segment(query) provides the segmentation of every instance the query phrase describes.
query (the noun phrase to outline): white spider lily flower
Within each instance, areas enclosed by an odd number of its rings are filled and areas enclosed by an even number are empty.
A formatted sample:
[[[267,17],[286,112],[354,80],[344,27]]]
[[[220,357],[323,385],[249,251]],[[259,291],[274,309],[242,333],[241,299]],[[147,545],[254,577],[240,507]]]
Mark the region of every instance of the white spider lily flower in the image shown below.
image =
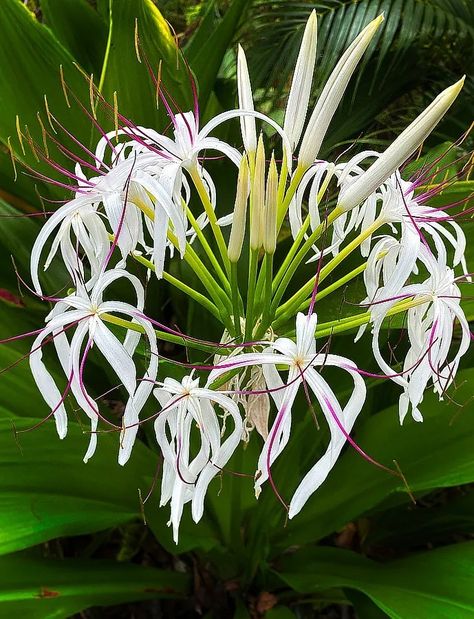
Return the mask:
[[[181,382],[168,378],[162,383],[162,387],[154,390],[154,394],[160,403],[162,408],[155,421],[155,433],[164,458],[160,507],[171,501],[171,517],[169,523],[173,528],[173,540],[178,543],[179,527],[185,502],[192,501],[192,516],[195,522],[199,521],[203,515],[205,495],[209,484],[215,475],[222,471],[237,447],[242,437],[243,424],[237,404],[228,396],[210,389],[199,387],[199,380],[190,375],[183,378]],[[227,438],[221,443],[224,428],[221,429],[214,405],[221,407],[225,414],[232,417],[234,428]],[[200,439],[200,447],[198,453],[192,459],[190,443],[194,425],[198,431]]]
[[[38,295],[42,293],[41,285],[39,279],[39,264],[43,250],[48,238],[55,228],[58,228],[42,270],[47,271],[59,248],[64,265],[73,278],[78,274],[82,279],[85,275],[83,262],[78,253],[78,246],[83,250],[89,264],[92,278],[99,273],[106,258],[110,245],[107,229],[103,220],[96,207],[90,204],[90,199],[81,196],[68,203],[55,212],[43,227],[36,240],[30,258],[32,279],[34,288]]]
[[[254,106],[252,90],[245,53],[242,47],[239,44],[237,58],[237,78],[238,92],[239,108],[248,111],[254,111]],[[247,153],[255,153],[257,146],[257,138],[255,122],[255,118],[251,116],[245,116],[241,118],[241,130],[244,147]]]
[[[460,306],[461,295],[452,270],[433,256],[431,252],[423,247],[421,252],[421,258],[430,275],[423,283],[408,285],[402,288],[398,297],[383,304],[383,312],[378,314],[373,323],[373,337],[372,346],[375,359],[384,373],[403,388],[404,392],[400,397],[399,408],[400,422],[403,422],[410,406],[413,418],[417,421],[423,421],[419,406],[423,399],[423,394],[430,380],[435,392],[442,399],[444,393],[454,380],[461,357],[467,352],[470,342],[470,328],[463,311]],[[379,345],[379,336],[382,323],[388,312],[401,298],[410,298],[421,303],[407,310],[407,328],[410,347],[403,364],[403,370],[398,374],[389,366],[382,356]],[[451,361],[447,360],[453,339],[454,323],[457,319],[461,328],[461,339],[456,353]]]
[[[346,441],[346,436],[351,430],[355,421],[363,406],[366,394],[365,384],[352,361],[341,356],[316,352],[315,334],[317,319],[315,314],[307,316],[299,312],[296,321],[296,342],[286,338],[279,338],[261,353],[243,353],[219,364],[209,375],[208,384],[212,383],[217,377],[230,370],[250,366],[261,366],[269,390],[278,410],[259,458],[255,487],[256,496],[260,493],[262,484],[271,476],[270,467],[283,450],[289,440],[292,420],[292,409],[299,387],[305,383],[309,386],[319,403],[330,429],[331,437],[327,450],[305,476],[298,487],[290,502],[289,513],[290,519],[297,514],[309,498],[325,480],[335,463]],[[333,366],[346,370],[353,379],[354,387],[346,405],[342,408],[330,386],[315,368],[326,365]],[[277,368],[282,366],[288,369],[287,383],[283,383]]]
[[[192,175],[197,174],[201,179],[213,209],[216,205],[216,190],[212,177],[199,162],[199,154],[204,151],[214,150],[223,154],[238,167],[242,157],[238,150],[223,141],[209,135],[217,127],[228,120],[236,118],[255,120],[257,118],[272,126],[280,135],[287,158],[291,161],[291,152],[289,140],[279,125],[264,114],[250,110],[239,109],[222,113],[212,119],[199,130],[199,119],[195,117],[194,112],[188,112],[173,116],[174,140],[151,129],[141,127],[121,132],[132,140],[139,140],[142,144],[138,150],[132,150],[133,155],[139,162],[137,173],[140,179],[140,183],[153,196],[158,192],[148,186],[154,183],[165,186],[175,205],[172,217],[170,204],[165,211],[158,212],[159,218],[155,231],[159,236],[160,243],[155,237],[154,247],[160,249],[159,258],[155,266],[158,277],[162,271],[164,237],[167,229],[166,224],[168,218],[173,225],[173,230],[178,238],[180,251],[184,251],[186,236],[193,236],[194,232],[186,231],[187,221],[185,206],[189,201],[189,196],[185,196],[184,203],[181,194],[182,188],[189,195],[189,187],[181,170],[186,170]],[[229,225],[232,220],[232,213],[218,220],[218,224],[222,226]],[[206,217],[198,219],[198,224],[204,226],[207,222]],[[107,144],[105,140],[99,155],[104,156],[102,151]],[[156,201],[159,206],[161,198]],[[127,159],[133,158],[130,153]]]
[[[85,387],[82,375],[89,350],[94,346],[100,351],[123,385],[129,396],[124,413],[119,456],[119,461],[122,465],[129,457],[138,428],[138,416],[152,390],[158,367],[158,353],[155,333],[149,322],[141,314],[144,302],[144,292],[138,278],[118,269],[101,274],[90,293],[80,284],[76,292],[61,300],[46,318],[46,326],[33,343],[30,358],[30,366],[33,377],[44,399],[53,411],[59,436],[65,438],[67,431],[67,418],[64,401],[68,389],[62,394],[43,362],[42,346],[52,337],[61,366],[68,379],[68,385],[78,404],[91,419],[91,437],[84,461],[88,460],[93,454],[97,445],[98,406]],[[143,328],[150,349],[150,360],[144,376],[137,385],[136,369],[132,357],[140,338],[140,333],[128,331],[123,341],[119,340],[106,325],[102,318],[103,314],[117,313],[129,318]],[[137,297],[137,307],[122,302],[104,301],[103,294],[108,287],[120,278],[126,278],[132,285]],[[74,334],[69,338],[69,329],[74,327]]]
[[[112,233],[116,238],[117,245],[121,252],[123,260],[120,266],[124,265],[127,255],[136,248],[137,244],[142,242],[143,237],[142,216],[140,212],[134,205],[135,196],[140,196],[141,190],[133,180],[141,165],[147,165],[148,155],[134,155],[128,158],[121,160],[102,175],[90,178],[84,184],[79,195],[87,196],[91,204],[97,209],[102,206]],[[76,174],[80,174],[80,167],[77,163]],[[56,216],[55,212],[51,219]],[[61,212],[60,208],[57,213]]]
[[[409,228],[399,241],[391,236],[382,236],[375,244],[369,256],[364,274],[364,279],[367,295],[361,305],[370,305],[371,320],[375,321],[379,315],[386,314],[384,299],[398,299],[402,289],[412,272],[416,273],[419,247],[419,234]],[[354,341],[359,340],[368,325],[361,325]]]
[[[414,184],[402,179],[398,170],[389,178],[356,210],[357,214],[353,228],[367,229],[377,219],[382,223],[389,224],[394,232],[395,226],[399,224],[402,242],[404,234],[410,234],[419,246],[424,233],[430,234],[440,258],[446,262],[445,256],[447,252],[445,245],[449,244],[454,251],[453,262],[453,267],[461,265],[465,274],[468,272],[464,256],[466,241],[464,233],[460,226],[443,211],[423,204],[424,195],[415,196],[414,192],[415,188]],[[368,237],[361,245],[361,253],[364,257],[369,255],[372,237]],[[341,176],[341,185],[348,183],[345,169]],[[366,156],[381,156],[371,150]],[[417,254],[417,249],[413,246],[413,253]],[[449,226],[451,230],[443,225]]]
[[[362,232],[378,220],[381,226],[387,224],[400,239],[395,240],[393,236],[384,235],[371,249],[372,236],[365,239],[360,248],[363,256],[369,255],[368,264],[364,276],[367,293],[366,302],[376,302],[371,309],[373,320],[384,308],[380,300],[397,296],[411,274],[417,272],[417,263],[424,245],[431,239],[438,261],[443,264],[448,264],[449,250],[453,251],[452,268],[461,265],[464,273],[467,274],[467,267],[464,255],[466,244],[466,238],[460,226],[444,212],[423,204],[423,195],[415,196],[413,183],[404,181],[397,170],[375,193],[368,197],[363,205],[353,210],[350,219],[353,229],[360,227]],[[340,175],[344,183],[347,169]],[[364,327],[360,328],[359,335],[364,331]]]
[[[349,210],[357,206],[371,194],[405,161],[410,157],[432,131],[446,113],[457,97],[463,86],[465,77],[462,77],[459,81],[442,91],[434,100],[398,137],[356,182],[351,185],[345,192],[341,194],[338,206],[343,210]]]
[[[305,29],[296,64],[291,87],[288,98],[283,129],[290,141],[293,151],[299,142],[307,113],[315,64],[317,44],[317,20],[316,11],[313,10],[307,22]]]
[[[380,15],[366,26],[345,52],[333,70],[324,87],[311,116],[304,134],[298,157],[299,164],[308,167],[315,161],[329,125],[340,102],[350,79],[369,44],[383,20],[383,15]]]
[[[125,197],[130,198],[134,192],[130,187],[130,177],[135,162],[127,160],[102,176],[84,180],[75,198],[62,206],[51,216],[42,228],[32,249],[30,264],[31,275],[34,288],[38,294],[42,293],[38,270],[43,250],[51,235],[58,229],[44,266],[46,271],[59,246],[66,267],[73,278],[75,274],[84,275],[84,269],[78,254],[79,249],[83,250],[88,260],[92,279],[100,273],[110,245],[107,229],[104,222],[108,220],[113,234],[118,234],[117,243],[124,257],[135,248],[142,236],[141,214],[133,204],[125,203]],[[78,163],[76,167],[76,174],[85,179]],[[106,214],[99,214],[99,209],[102,205]],[[75,235],[75,240],[71,241],[71,232]]]

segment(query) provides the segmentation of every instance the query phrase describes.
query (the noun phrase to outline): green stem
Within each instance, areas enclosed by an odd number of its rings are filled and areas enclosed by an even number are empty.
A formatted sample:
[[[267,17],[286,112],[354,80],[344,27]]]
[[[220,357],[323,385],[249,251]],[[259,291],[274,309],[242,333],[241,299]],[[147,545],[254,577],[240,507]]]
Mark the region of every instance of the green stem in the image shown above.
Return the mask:
[[[219,320],[221,320],[218,308],[206,297],[164,270],[163,275],[163,279],[192,298],[206,309]],[[148,269],[154,271],[155,267],[152,262],[142,256],[133,253],[132,256],[136,261],[144,266]]]
[[[203,182],[198,172],[197,167],[189,172],[199,195],[209,221],[221,255],[224,266],[228,275],[230,275],[230,263],[227,252],[227,246],[220,227],[217,222],[216,215],[212,204],[210,200]]]
[[[299,293],[297,293],[286,302],[279,307],[275,314],[276,319],[272,326],[277,329],[288,320],[294,316],[298,312],[305,311],[311,303],[311,299],[307,299],[300,304]],[[356,277],[366,269],[367,261],[361,265],[348,273],[344,276],[322,290],[318,290],[316,303],[333,292],[337,290],[342,286]]]
[[[316,337],[324,337],[343,332],[348,331],[370,322],[371,312],[365,312],[356,316],[352,316],[336,321],[332,321],[319,324],[316,330]],[[388,317],[404,312],[409,309],[428,302],[430,301],[430,297],[421,297],[417,299],[413,299],[399,303],[386,312],[386,317]]]
[[[214,252],[208,242],[199,225],[188,207],[186,207],[187,211],[187,215],[196,234],[209,260],[227,292],[230,294],[230,287],[227,277],[215,256]]]
[[[184,259],[200,279],[207,291],[213,299],[215,304],[221,313],[221,321],[228,325],[230,321],[230,312],[225,309],[227,304],[227,310],[231,310],[230,302],[228,297],[213,277],[207,268],[193,249],[189,243],[187,243],[184,255]],[[154,212],[141,201],[137,201],[136,206],[152,221],[154,221]],[[179,250],[179,244],[176,235],[169,229],[167,234],[169,241],[173,244],[175,248]]]
[[[186,337],[187,336],[179,336],[155,329],[157,339],[173,343],[198,350],[215,353],[218,348],[217,346],[202,344]],[[145,331],[141,325],[105,313],[101,315],[101,319],[109,323],[114,324],[123,328],[141,333],[145,333]],[[222,350],[226,347],[222,346]]]
[[[263,297],[263,303],[257,304],[258,307],[263,306],[260,310],[262,314],[262,320],[256,333],[255,337],[257,340],[263,337],[265,334],[272,321],[271,309],[272,289],[273,265],[273,255],[266,254],[259,275],[259,280],[261,280],[265,283],[261,287],[259,293],[258,282],[257,284],[256,291],[257,299]],[[262,287],[264,289],[262,295]]]
[[[277,228],[277,232],[279,231],[283,222],[291,201],[296,191],[303,176],[307,170],[307,167],[298,166],[295,171],[289,185],[283,200],[279,205],[278,209]]]
[[[310,224],[310,217],[307,215],[290,250],[290,251],[280,268],[274,281],[273,290],[276,290],[287,269],[294,257],[303,239]],[[318,204],[320,203],[325,193],[334,174],[334,170],[328,170],[319,190],[316,199]],[[341,214],[341,210],[336,208],[328,218],[327,222],[327,226]]]
[[[288,269],[297,252],[300,245],[308,228],[310,223],[309,214],[305,219],[289,251],[275,276],[273,283],[273,292],[275,292]]]
[[[232,302],[235,331],[237,337],[240,338],[242,334],[241,330],[240,317],[240,299],[238,283],[238,263],[234,261],[231,265],[231,271],[230,276],[231,280],[231,284]]]
[[[273,301],[273,312],[275,312],[284,293],[295,271],[314,243],[321,235],[326,228],[334,222],[337,217],[341,214],[340,210],[336,207],[325,221],[320,224],[308,238],[298,252],[285,273],[275,293]],[[377,220],[359,235],[350,243],[340,251],[338,255],[329,262],[321,271],[319,275],[319,281],[323,281],[328,274],[332,272],[348,255],[383,224],[383,220]],[[315,276],[302,288],[299,294],[303,301],[308,293],[311,291],[315,281]]]
[[[231,329],[233,332],[233,327],[229,317],[232,311],[231,304],[229,298],[215,280],[209,271],[191,246],[187,243],[184,259],[199,278],[210,295],[221,313],[221,317],[227,326],[231,323]],[[172,232],[168,232],[168,237],[175,247],[178,248],[178,243],[176,237]]]
[[[248,277],[247,304],[245,322],[245,340],[250,341],[253,334],[253,317],[257,270],[258,254],[258,250],[250,250],[249,270]]]

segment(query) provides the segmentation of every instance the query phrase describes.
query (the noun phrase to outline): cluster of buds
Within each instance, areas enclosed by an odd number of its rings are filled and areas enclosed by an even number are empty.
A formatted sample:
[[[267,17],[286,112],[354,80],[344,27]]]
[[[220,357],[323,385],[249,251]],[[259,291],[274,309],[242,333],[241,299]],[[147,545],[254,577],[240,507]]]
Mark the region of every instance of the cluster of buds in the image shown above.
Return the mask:
[[[418,422],[424,390],[432,386],[440,398],[453,381],[460,359],[469,346],[470,332],[460,304],[459,278],[469,279],[464,259],[465,239],[462,230],[446,211],[427,206],[428,194],[415,193],[422,180],[404,181],[399,170],[441,119],[462,89],[463,79],[447,89],[382,153],[367,150],[341,164],[317,159],[324,136],[354,71],[384,18],[380,15],[359,34],[336,66],[307,120],[317,47],[316,13],[307,22],[287,103],[283,126],[256,110],[244,52],[239,46],[237,72],[239,108],[220,114],[200,129],[197,100],[193,113],[174,110],[160,91],[173,127],[173,137],[136,125],[116,112],[117,128],[103,133],[94,153],[87,150],[62,185],[75,195],[54,212],[40,232],[30,256],[34,293],[54,305],[37,335],[30,354],[31,372],[54,418],[60,438],[67,436],[66,394],[70,393],[91,421],[90,441],[85,460],[93,456],[101,426],[111,426],[120,434],[118,462],[126,464],[141,424],[153,418],[157,442],[164,459],[161,504],[171,503],[171,521],[176,542],[184,504],[190,501],[195,522],[202,518],[206,490],[213,477],[221,472],[254,426],[264,440],[255,473],[256,497],[267,481],[279,496],[271,469],[290,439],[291,428],[299,419],[293,405],[300,389],[317,403],[331,432],[327,450],[305,475],[287,506],[290,518],[296,515],[330,472],[347,441],[368,459],[349,435],[367,397],[364,376],[384,376],[400,386],[400,420],[410,411]],[[220,342],[205,341],[156,321],[145,313],[145,290],[141,280],[126,269],[132,261],[144,266],[146,278],[152,272],[211,315],[222,335]],[[108,420],[86,387],[84,377],[88,357],[93,349],[99,352],[116,375],[127,397],[120,427]],[[316,339],[359,328],[357,340],[371,324],[373,356],[383,374],[376,375],[358,368],[351,359],[330,353],[327,343],[317,349]],[[326,323],[317,323],[318,303],[361,274],[366,288],[365,311]],[[386,318],[395,314],[407,315],[409,347],[401,369],[390,368],[379,347],[379,334]],[[160,374],[160,339],[215,355],[213,364],[178,364],[191,370],[178,381]],[[225,210],[201,153],[212,150],[225,156],[231,171],[238,170],[234,209],[218,219],[216,210]],[[47,296],[42,288],[40,264],[46,270],[59,252],[72,288],[65,297]],[[337,368],[350,376],[353,390],[343,404],[320,371],[325,365]],[[219,126],[233,119],[240,119],[244,152],[210,134]],[[42,347],[52,341],[67,384],[62,390],[43,362]],[[272,127],[281,147],[281,160],[266,156],[263,133],[257,138],[256,122]],[[200,290],[174,276],[166,266],[170,259],[184,260],[199,280]],[[320,285],[352,254],[359,250],[364,262],[324,288]],[[132,288],[136,303],[104,299],[108,289],[120,279]],[[143,375],[138,377],[134,357],[141,337],[147,341],[148,363]],[[295,273],[311,262],[316,266],[307,282],[290,295]],[[279,235],[287,221],[294,239],[283,258],[276,249]],[[450,355],[455,323],[460,324],[461,338],[454,356]],[[142,412],[149,401],[155,402],[156,412],[144,419]],[[189,447],[196,432],[199,437],[199,452]],[[190,207],[193,195],[199,197],[200,211]],[[333,210],[321,206],[334,197]],[[423,179],[429,178],[430,168],[422,170]]]

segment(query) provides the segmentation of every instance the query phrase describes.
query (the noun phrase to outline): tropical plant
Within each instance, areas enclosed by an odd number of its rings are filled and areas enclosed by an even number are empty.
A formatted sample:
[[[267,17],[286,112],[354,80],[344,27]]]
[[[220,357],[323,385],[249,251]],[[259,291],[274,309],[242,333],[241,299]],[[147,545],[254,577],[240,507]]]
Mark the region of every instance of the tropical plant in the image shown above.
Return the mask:
[[[474,551],[472,430],[473,356],[467,349],[474,306],[469,297],[472,225],[468,217],[473,205],[467,130],[421,153],[421,145],[462,90],[461,74],[383,153],[351,151],[327,162],[316,158],[341,138],[325,132],[358,61],[364,70],[353,78],[361,89],[373,63],[378,72],[393,55],[392,42],[412,36],[398,30],[410,3],[383,3],[389,24],[378,43],[379,56],[371,56],[381,21],[367,4],[329,3],[340,29],[323,13],[318,34],[325,43],[325,87],[313,103],[323,81],[317,68],[316,93],[310,94],[315,55],[316,15],[309,17],[303,40],[288,47],[297,63],[293,80],[279,68],[289,94],[285,115],[274,113],[276,97],[262,90],[274,77],[249,73],[243,49],[233,81],[226,67],[248,1],[233,0],[223,12],[211,1],[180,49],[166,20],[151,0],[42,0],[26,6],[19,0],[3,0],[0,21],[0,248],[5,264],[0,275],[0,451],[4,473],[0,479],[0,615],[32,617],[108,616],[104,606],[120,605],[124,616],[269,618],[346,616],[351,606],[360,618],[469,617],[474,611],[473,579]],[[447,14],[465,43],[472,34],[469,5],[443,2]],[[440,30],[441,2],[423,6],[422,31],[430,32],[427,6]],[[255,111],[251,80],[269,116]],[[357,34],[356,40],[332,74],[335,61]]]

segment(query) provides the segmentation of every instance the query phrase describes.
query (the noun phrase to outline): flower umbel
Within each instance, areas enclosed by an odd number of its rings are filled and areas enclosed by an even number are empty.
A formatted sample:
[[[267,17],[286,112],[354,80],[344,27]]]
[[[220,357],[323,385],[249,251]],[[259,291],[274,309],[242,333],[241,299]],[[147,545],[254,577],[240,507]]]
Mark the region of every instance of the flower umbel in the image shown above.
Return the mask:
[[[184,505],[189,502],[195,523],[203,518],[207,489],[218,474],[225,485],[229,472],[240,474],[240,457],[248,457],[247,442],[258,443],[259,457],[252,463],[256,496],[268,485],[280,499],[292,493],[287,515],[293,519],[327,478],[347,443],[374,464],[350,436],[366,400],[366,376],[391,380],[402,389],[399,402],[400,422],[410,409],[414,419],[421,422],[423,393],[431,387],[441,400],[455,378],[461,358],[468,351],[471,335],[461,303],[460,280],[471,281],[465,258],[466,238],[457,220],[459,203],[434,206],[431,201],[463,173],[432,186],[438,162],[422,167],[417,178],[407,179],[400,168],[422,143],[452,105],[463,85],[463,78],[441,93],[382,154],[372,149],[326,161],[317,158],[329,126],[347,86],[383,19],[381,15],[364,27],[339,60],[307,120],[317,53],[317,19],[313,10],[305,27],[282,125],[257,110],[244,50],[239,46],[237,53],[238,106],[201,124],[196,89],[194,111],[182,111],[153,74],[157,92],[167,112],[170,128],[140,126],[122,116],[114,103],[115,129],[101,128],[96,149],[76,158],[73,172],[59,167],[47,155],[42,159],[65,174],[66,182],[51,181],[72,192],[42,226],[31,253],[31,293],[52,304],[42,329],[24,335],[36,335],[29,357],[32,375],[55,420],[60,439],[66,437],[71,396],[90,424],[90,440],[84,461],[93,456],[102,427],[118,434],[118,462],[126,465],[143,422],[152,420],[163,463],[160,506],[170,503],[172,534],[177,544]],[[295,488],[280,488],[273,464],[283,456],[293,430],[309,416],[308,410],[317,416],[313,431],[330,430],[328,443]],[[345,332],[368,338],[367,325],[372,329],[372,357],[384,374],[377,375],[331,350],[333,339]],[[123,403],[122,419],[114,424],[94,387],[86,387],[90,365],[105,368],[117,378]],[[401,362],[387,361],[381,334],[395,314],[407,320],[397,327],[408,343]],[[333,309],[326,323],[317,319],[325,314],[324,298],[336,292],[346,311],[345,287],[362,278],[366,293],[358,294],[355,312],[342,315]],[[41,272],[61,261],[66,284],[58,294],[45,291]],[[240,122],[241,144],[231,144],[212,134],[228,122]],[[59,364],[48,370],[42,348],[51,341]],[[91,83],[91,92],[109,113],[111,107]],[[344,393],[332,373],[349,379],[350,388]],[[67,379],[63,391],[57,384],[61,371]],[[356,262],[349,267],[345,261],[350,255]]]

